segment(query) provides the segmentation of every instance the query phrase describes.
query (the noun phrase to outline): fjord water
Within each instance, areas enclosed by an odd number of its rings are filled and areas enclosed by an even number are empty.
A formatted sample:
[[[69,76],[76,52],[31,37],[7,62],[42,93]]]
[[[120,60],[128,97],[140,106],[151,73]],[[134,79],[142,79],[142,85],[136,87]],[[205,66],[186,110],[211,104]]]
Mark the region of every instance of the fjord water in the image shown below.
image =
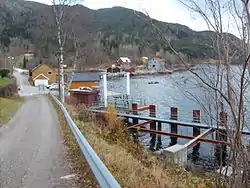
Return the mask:
[[[179,116],[178,119],[182,121],[192,122],[192,110],[201,110],[201,123],[211,125],[215,122],[210,120],[211,115],[214,116],[213,108],[208,112],[211,106],[213,98],[211,93],[207,92],[207,88],[201,87],[203,85],[199,79],[190,72],[176,72],[172,74],[152,76],[132,77],[130,81],[131,89],[131,97],[133,98],[146,100],[146,104],[155,104],[156,106],[157,117],[169,119],[170,115],[170,107],[178,107]],[[198,65],[196,71],[206,82],[214,83],[216,78],[215,65]],[[199,162],[204,163],[213,163],[214,149],[213,145],[208,143],[201,143],[199,151]],[[108,90],[110,90],[126,94],[126,78],[113,78],[108,80]],[[240,67],[236,66],[232,66],[233,74],[232,79],[234,79],[236,86],[239,79]],[[191,136],[193,133],[192,128],[182,127],[178,127],[178,133]],[[150,137],[146,134],[140,138],[141,142],[146,145],[149,144]],[[162,136],[163,147],[167,147],[170,142],[170,138],[167,136]],[[170,131],[169,125],[163,123],[163,131]],[[188,140],[182,139],[178,139],[177,143],[182,144],[188,142]],[[147,84],[151,81],[159,82],[159,84]],[[249,98],[249,89],[246,92],[246,98]],[[143,115],[148,115],[148,111],[141,114]],[[214,135],[210,135],[211,139]],[[191,153],[192,149],[188,152]]]

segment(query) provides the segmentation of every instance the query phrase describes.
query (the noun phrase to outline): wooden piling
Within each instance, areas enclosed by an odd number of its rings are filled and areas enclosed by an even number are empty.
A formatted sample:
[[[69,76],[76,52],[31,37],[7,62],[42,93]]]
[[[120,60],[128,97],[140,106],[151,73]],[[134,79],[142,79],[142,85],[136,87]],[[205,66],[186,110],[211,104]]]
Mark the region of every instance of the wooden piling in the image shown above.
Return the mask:
[[[150,144],[150,148],[151,150],[155,150],[154,147],[155,149],[156,138],[156,134],[150,133],[151,139]],[[156,117],[156,106],[154,105],[149,105],[149,113],[150,117]],[[150,130],[156,130],[156,122],[154,121],[150,123]]]
[[[227,151],[227,146],[223,145],[216,145],[215,150],[215,156],[217,160],[217,164],[220,165],[226,165]],[[227,142],[227,134],[226,130],[217,130],[216,133],[216,140],[223,141]],[[219,126],[225,126],[227,122],[227,113],[224,111],[223,111],[219,113]]]
[[[134,141],[137,142],[139,141],[139,135],[138,130],[134,129],[133,132],[132,131]],[[132,111],[133,115],[138,115],[138,104],[134,103],[132,105]],[[140,122],[139,121],[137,118],[133,118],[132,120],[132,124],[135,125],[136,125]]]
[[[200,110],[193,110],[193,122],[198,123],[200,123]],[[195,137],[199,135],[200,135],[201,131],[200,132],[200,128],[196,127],[193,127],[193,136]]]
[[[138,115],[138,104],[134,103],[132,105],[132,111],[133,115]],[[139,124],[138,123],[138,119],[137,118],[133,118],[132,123],[133,121],[133,125]]]
[[[192,156],[193,161],[196,161],[198,159],[199,155],[199,153],[200,143],[199,143],[193,147]],[[200,123],[200,110],[193,110],[193,122],[198,123]],[[196,137],[201,134],[201,131],[199,127],[193,127],[193,136]]]
[[[225,126],[227,122],[227,113],[224,111],[223,111],[219,113],[219,117],[220,123],[219,121],[220,126]]]
[[[222,126],[225,126],[227,123],[227,113],[225,111],[221,111],[223,112],[220,112],[219,116],[220,120],[220,124],[218,125]],[[218,140],[227,141],[227,134],[226,130],[219,130],[221,131],[217,131],[216,138]]]
[[[174,107],[171,107],[170,115],[170,119],[173,120],[178,120],[178,108]],[[172,134],[173,133],[177,134],[178,132],[178,125],[176,124],[170,124],[170,129]],[[177,144],[177,137],[170,137],[171,140],[169,146],[171,146]]]
[[[161,136],[159,133],[157,136],[157,141],[156,150],[162,149],[162,143]],[[158,122],[158,131],[162,131],[162,126],[161,122]]]

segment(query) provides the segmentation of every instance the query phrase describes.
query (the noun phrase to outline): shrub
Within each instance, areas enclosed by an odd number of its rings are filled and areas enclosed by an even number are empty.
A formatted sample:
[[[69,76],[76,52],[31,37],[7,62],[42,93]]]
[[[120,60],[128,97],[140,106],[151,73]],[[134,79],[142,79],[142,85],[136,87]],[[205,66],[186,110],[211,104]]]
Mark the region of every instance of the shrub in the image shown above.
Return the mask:
[[[8,69],[0,69],[0,76],[3,78],[8,76],[10,72],[10,70]]]
[[[89,112],[87,107],[83,104],[77,104],[79,105],[75,105],[75,106],[77,113],[77,117],[80,121],[87,122],[92,118],[91,115],[91,113]],[[77,99],[73,97],[69,100],[75,100]],[[78,102],[71,101],[71,105],[72,103],[75,104]]]
[[[4,85],[5,86],[0,87],[0,97],[9,97],[13,96],[17,94],[17,87],[16,80],[17,79],[13,78],[9,81],[8,80],[8,84]]]
[[[117,112],[116,109],[114,105],[109,105],[107,109],[107,113],[105,114],[105,118],[107,122],[107,125],[110,130],[110,131],[115,132],[117,127],[116,128],[117,124],[117,114],[116,116]]]

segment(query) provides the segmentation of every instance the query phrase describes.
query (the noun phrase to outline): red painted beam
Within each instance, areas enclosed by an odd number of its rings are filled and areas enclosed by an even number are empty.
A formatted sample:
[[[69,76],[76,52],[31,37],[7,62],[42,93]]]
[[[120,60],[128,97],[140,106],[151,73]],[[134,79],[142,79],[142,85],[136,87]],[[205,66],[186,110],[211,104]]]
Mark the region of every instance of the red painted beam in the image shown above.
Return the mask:
[[[129,109],[128,112],[138,111],[149,110],[150,109],[150,105],[146,105],[144,106],[138,107],[137,109],[133,110],[134,109]]]
[[[152,123],[154,121],[147,121],[142,123],[141,123],[127,127],[127,129],[135,128],[144,126],[145,125]]]
[[[148,110],[150,109],[150,105],[147,105],[139,107],[138,108],[137,110],[139,111]]]
[[[118,113],[115,115],[129,118],[136,118],[140,120],[151,120],[157,122],[161,122],[163,124],[167,124],[171,126],[173,124],[177,124],[178,126],[193,127],[197,127],[203,129],[207,129],[211,128],[211,126],[203,124],[190,122],[175,121],[166,119],[161,119],[153,117],[145,117],[137,115],[126,114],[122,114]],[[90,110],[90,112],[97,113],[107,113],[106,111],[94,110]],[[250,137],[250,131],[242,131],[241,133],[244,135],[249,135]],[[224,130],[223,128],[219,127],[220,128],[214,127],[214,129],[219,130]]]
[[[197,136],[193,139],[184,145],[187,147],[188,148],[189,148],[193,147],[199,143],[199,139],[204,137],[214,132],[214,129],[211,128],[209,129]]]
[[[191,140],[195,138],[196,137],[191,136],[181,135],[173,133],[164,132],[155,130],[152,130],[144,128],[140,128],[140,131],[152,133],[157,134],[168,136],[176,137],[185,139],[189,139]],[[198,141],[210,143],[219,144],[226,145],[230,145],[230,143],[224,141],[216,140],[205,138],[199,138]]]

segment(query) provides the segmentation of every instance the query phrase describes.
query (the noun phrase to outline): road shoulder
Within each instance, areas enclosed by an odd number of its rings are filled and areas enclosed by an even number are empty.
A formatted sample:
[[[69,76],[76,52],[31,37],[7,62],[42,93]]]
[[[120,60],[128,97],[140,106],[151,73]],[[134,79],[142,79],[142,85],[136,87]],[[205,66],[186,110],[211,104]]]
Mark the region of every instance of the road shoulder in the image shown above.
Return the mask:
[[[0,97],[0,126],[7,123],[15,114],[18,110],[22,104],[24,100],[23,98],[19,97],[3,98]]]

